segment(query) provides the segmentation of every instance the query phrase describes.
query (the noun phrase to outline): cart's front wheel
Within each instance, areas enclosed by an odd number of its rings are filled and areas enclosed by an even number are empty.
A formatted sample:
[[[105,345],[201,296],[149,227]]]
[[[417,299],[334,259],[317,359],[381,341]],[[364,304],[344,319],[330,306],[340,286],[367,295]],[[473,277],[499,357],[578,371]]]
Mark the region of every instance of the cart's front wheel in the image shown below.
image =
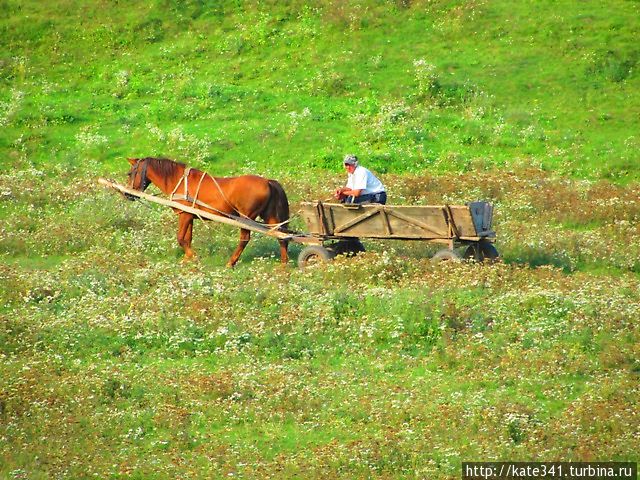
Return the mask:
[[[298,259],[298,266],[302,269],[314,265],[324,263],[330,261],[335,257],[335,253],[320,245],[313,245],[305,248],[300,252]]]
[[[431,259],[431,263],[439,263],[444,261],[459,262],[463,259],[461,257],[457,252],[448,249],[444,249],[437,252]]]

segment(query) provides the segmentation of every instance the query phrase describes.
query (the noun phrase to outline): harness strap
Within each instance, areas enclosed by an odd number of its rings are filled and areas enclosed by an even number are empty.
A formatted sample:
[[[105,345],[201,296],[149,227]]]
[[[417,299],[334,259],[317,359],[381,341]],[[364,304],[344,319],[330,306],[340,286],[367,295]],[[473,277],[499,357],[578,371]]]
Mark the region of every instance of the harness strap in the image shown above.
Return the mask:
[[[192,207],[194,207],[196,203],[199,191],[202,184],[203,180],[206,175],[206,172],[203,172],[197,187],[193,202]]]
[[[170,200],[173,200],[175,192],[176,192],[183,181],[184,181],[185,186],[184,191],[185,189],[185,198],[188,194],[188,176],[191,169],[190,167],[186,167],[184,171],[183,175],[180,179],[176,184],[169,197]]]
[[[191,203],[192,209],[196,205],[212,210],[219,214],[228,218],[234,217],[234,216],[215,208],[202,201],[197,198],[204,179],[208,174],[206,172],[202,172],[194,197],[190,197],[188,190],[188,177],[192,168],[187,166],[184,171],[183,175],[177,183],[171,193],[169,197],[170,200],[184,200]],[[209,175],[218,189],[219,192],[223,200],[236,212],[241,216],[255,223],[255,220],[244,214],[228,200],[215,177]],[[291,219],[288,219],[284,221],[276,224],[269,224],[269,230],[274,230],[278,229],[283,225],[289,223]],[[178,195],[175,194],[184,181],[184,195]]]
[[[183,176],[184,174],[184,195],[187,196],[188,196],[188,179],[191,169],[191,167],[186,167]]]
[[[240,210],[231,203],[225,195],[215,177],[211,176],[212,179],[224,201],[235,211],[241,216],[250,219],[247,215],[243,214]]]
[[[216,208],[198,199],[197,198],[201,185],[207,173],[203,172],[198,185],[195,197],[191,197],[188,192],[188,176],[191,170],[191,167],[186,167],[183,175],[174,188],[170,196],[170,200],[177,200],[175,201],[183,200],[191,203],[193,208],[196,205],[212,210],[219,214],[228,218],[233,216]],[[231,206],[233,210],[238,211],[227,199],[224,195],[220,187],[215,178],[209,175],[217,186],[224,200]],[[184,181],[184,194],[180,195],[181,194],[176,195],[175,193]],[[241,215],[250,220],[255,221],[249,217],[239,212]]]

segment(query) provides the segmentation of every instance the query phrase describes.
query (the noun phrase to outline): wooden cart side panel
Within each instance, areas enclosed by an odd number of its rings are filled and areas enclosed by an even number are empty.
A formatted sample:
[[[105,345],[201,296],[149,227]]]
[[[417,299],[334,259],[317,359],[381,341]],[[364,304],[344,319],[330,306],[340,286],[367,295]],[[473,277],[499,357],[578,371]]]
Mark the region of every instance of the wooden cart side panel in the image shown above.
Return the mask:
[[[451,238],[457,235],[461,238],[472,238],[485,236],[491,232],[492,206],[485,202],[475,202],[464,206],[455,205],[451,206],[442,205],[436,206],[383,206],[375,204],[346,207],[340,204],[322,204],[325,228],[323,229],[317,203],[302,203],[301,213],[310,233],[321,235],[370,238],[414,238],[418,239]],[[450,211],[455,228],[450,228],[448,221]]]
[[[338,223],[333,230],[335,234],[343,233],[349,230],[366,228],[365,230],[375,229],[380,232],[383,229],[376,229],[376,222],[372,221],[372,217],[382,214],[382,207],[378,207],[376,208],[372,208],[360,209],[356,211],[357,213],[344,216],[345,223]],[[335,221],[335,209],[332,209],[334,219]]]
[[[449,206],[452,213],[454,222],[460,237],[468,237],[477,236],[478,232],[476,229],[476,225],[470,211],[469,207],[465,206]]]
[[[333,231],[335,227],[335,223],[332,209],[328,208],[323,204],[319,205],[318,203],[301,203],[299,213],[307,227],[309,233],[317,235],[333,235]]]
[[[317,209],[317,204],[311,204],[305,203],[301,205],[300,211],[300,215],[305,223],[309,232],[313,234],[323,234],[321,220],[318,214]]]
[[[333,234],[338,236],[367,237],[393,237],[397,236],[415,238],[431,238],[448,237],[448,226],[441,207],[413,206],[385,206],[367,205],[360,208],[345,208],[339,205],[325,205],[325,209],[330,210],[330,214],[333,220],[334,228]]]
[[[396,228],[395,232],[400,234],[415,231],[419,232],[424,238],[437,237],[449,237],[446,220],[442,212],[435,210],[431,211],[429,216],[424,215],[426,212],[422,208],[421,216],[411,215],[412,212],[394,208],[388,211],[389,217],[393,219],[393,224]],[[419,230],[415,230],[416,225]]]

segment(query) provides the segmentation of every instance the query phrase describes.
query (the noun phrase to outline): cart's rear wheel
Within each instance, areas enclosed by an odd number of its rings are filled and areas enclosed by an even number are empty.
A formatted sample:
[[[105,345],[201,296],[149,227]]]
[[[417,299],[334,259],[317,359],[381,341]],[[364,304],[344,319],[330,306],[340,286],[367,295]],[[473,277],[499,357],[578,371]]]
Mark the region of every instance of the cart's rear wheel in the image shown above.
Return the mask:
[[[358,238],[353,239],[341,240],[335,243],[329,247],[330,252],[331,250],[336,255],[343,255],[352,256],[358,253],[365,252],[365,248]]]
[[[437,252],[431,259],[431,263],[439,263],[444,261],[459,262],[463,259],[457,252],[448,249],[444,249]]]
[[[499,257],[499,253],[493,244],[489,242],[485,241],[479,241],[481,242],[474,243],[468,246],[463,256],[464,259],[469,260],[473,260],[479,262],[487,261],[492,262],[496,261]]]
[[[499,258],[499,253],[493,243],[487,242],[480,242],[480,244],[483,256],[483,260],[491,262],[496,262]]]
[[[301,269],[330,261],[335,257],[335,253],[324,247],[319,245],[311,245],[313,246],[308,246],[301,251],[298,257],[298,265]]]

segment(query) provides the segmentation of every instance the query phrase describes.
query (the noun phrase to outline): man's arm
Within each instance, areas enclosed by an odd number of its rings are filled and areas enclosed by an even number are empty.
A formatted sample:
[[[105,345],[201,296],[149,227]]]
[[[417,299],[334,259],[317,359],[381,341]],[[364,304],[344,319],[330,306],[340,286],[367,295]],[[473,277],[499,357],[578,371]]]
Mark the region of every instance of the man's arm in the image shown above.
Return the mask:
[[[350,189],[346,187],[342,187],[342,188],[336,190],[334,197],[339,200],[343,200],[345,198],[350,196],[357,197],[361,195],[362,191],[362,189]]]
[[[339,194],[345,196],[352,196],[357,197],[361,195],[362,191],[362,189],[350,189],[346,187],[343,187],[336,192]]]

